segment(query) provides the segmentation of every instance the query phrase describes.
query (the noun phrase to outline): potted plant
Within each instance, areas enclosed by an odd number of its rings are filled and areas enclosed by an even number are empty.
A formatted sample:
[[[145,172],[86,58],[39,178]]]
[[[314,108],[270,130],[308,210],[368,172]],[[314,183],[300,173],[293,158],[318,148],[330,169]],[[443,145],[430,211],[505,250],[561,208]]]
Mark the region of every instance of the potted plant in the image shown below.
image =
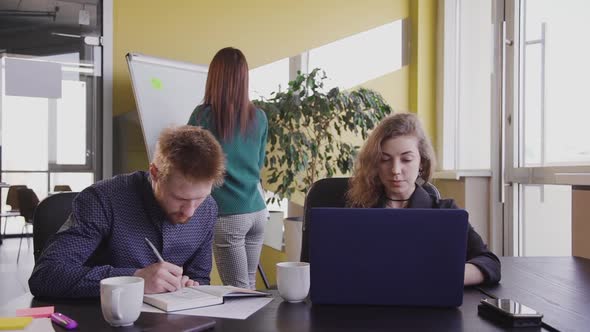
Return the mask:
[[[273,92],[270,99],[254,100],[255,105],[265,111],[268,121],[268,137],[267,156],[265,161],[266,175],[265,181],[275,194],[271,201],[284,198],[289,199],[298,194],[305,196],[306,192],[315,181],[324,177],[331,177],[338,174],[349,174],[352,169],[354,159],[359,148],[358,138],[365,140],[370,130],[374,128],[378,122],[393,111],[377,92],[364,88],[358,88],[351,91],[343,91],[336,87],[325,92],[324,83],[327,77],[324,72],[316,68],[308,74],[298,73],[297,77],[288,83],[286,91]]]
[[[269,202],[285,198],[302,205],[306,192],[316,180],[340,174],[349,174],[353,166],[353,162],[360,145],[379,121],[393,111],[377,92],[364,88],[360,88],[350,91],[343,91],[338,88],[324,89],[325,73],[316,68],[308,74],[298,73],[297,77],[289,83],[286,91],[273,92],[270,99],[254,100],[255,105],[265,111],[268,121],[268,137],[267,154],[265,162],[264,182],[269,190],[276,194]],[[301,249],[302,217],[291,217],[284,220],[286,254],[289,261],[298,261]],[[278,217],[271,217],[271,221]]]

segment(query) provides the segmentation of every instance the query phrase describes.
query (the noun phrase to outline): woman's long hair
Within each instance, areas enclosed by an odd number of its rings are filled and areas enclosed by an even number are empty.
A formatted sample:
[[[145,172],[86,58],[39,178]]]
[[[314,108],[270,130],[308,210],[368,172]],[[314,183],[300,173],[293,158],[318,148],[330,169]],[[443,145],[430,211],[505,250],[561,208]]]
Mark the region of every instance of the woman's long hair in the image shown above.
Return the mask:
[[[249,98],[249,71],[247,62],[245,56],[239,49],[228,47],[218,51],[211,62],[209,68],[205,91],[204,104],[210,106],[213,117],[213,124],[217,134],[223,141],[232,139],[236,128],[240,128],[240,134],[244,137],[254,124],[256,110]]]
[[[402,136],[415,136],[418,140],[418,148],[421,160],[420,165],[421,172],[419,176],[423,181],[427,182],[431,179],[435,166],[435,156],[432,146],[421,125],[416,115],[409,113],[399,113],[383,119],[370,135],[360,152],[355,163],[353,174],[349,182],[349,189],[347,193],[347,200],[350,207],[374,207],[378,202],[384,193],[384,187],[378,175],[379,163],[381,159],[382,155],[381,145],[385,140]]]

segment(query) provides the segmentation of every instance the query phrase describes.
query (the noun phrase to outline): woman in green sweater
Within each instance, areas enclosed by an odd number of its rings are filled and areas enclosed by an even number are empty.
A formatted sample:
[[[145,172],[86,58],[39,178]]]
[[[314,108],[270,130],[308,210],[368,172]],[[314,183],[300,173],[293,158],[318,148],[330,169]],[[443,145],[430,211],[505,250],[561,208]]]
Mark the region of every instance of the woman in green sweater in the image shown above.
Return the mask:
[[[226,285],[255,289],[256,271],[260,256],[264,233],[264,227],[268,214],[264,200],[259,189],[260,171],[264,164],[268,126],[265,113],[253,105],[249,98],[249,78],[247,62],[242,52],[236,48],[226,47],[217,52],[209,67],[203,104],[196,107],[187,124],[203,127],[212,132],[221,145],[226,156],[226,174],[223,185],[213,190],[212,195],[219,207],[219,216],[215,227],[214,248],[215,259],[222,282]]]

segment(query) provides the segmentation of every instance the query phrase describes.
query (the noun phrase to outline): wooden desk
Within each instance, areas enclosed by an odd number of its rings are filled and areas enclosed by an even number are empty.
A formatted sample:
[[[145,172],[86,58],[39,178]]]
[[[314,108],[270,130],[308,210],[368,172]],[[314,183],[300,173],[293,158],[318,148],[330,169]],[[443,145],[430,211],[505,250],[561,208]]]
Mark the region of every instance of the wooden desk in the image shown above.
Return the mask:
[[[285,303],[273,290],[274,300],[246,320],[216,319],[215,331],[336,331],[345,330],[368,331],[414,330],[419,331],[502,331],[502,328],[477,316],[477,305],[483,296],[477,289],[466,289],[462,306],[458,308],[425,308],[370,306],[315,306],[308,302],[296,304]],[[55,309],[77,320],[81,331],[113,331],[102,317],[99,300],[65,300],[46,302],[35,299],[28,293],[3,305],[0,309],[0,315],[14,315],[14,309],[33,306],[55,305]],[[183,315],[170,315],[154,313],[143,313],[133,327],[117,329],[123,331],[141,331],[145,330],[156,331],[161,329],[149,329],[155,326],[166,326],[166,323]],[[55,325],[56,331],[65,331]],[[195,319],[190,316],[183,316],[187,319]]]
[[[590,260],[582,258],[570,257],[501,257],[502,267],[502,279],[499,285],[491,287],[485,287],[479,288],[484,292],[499,298],[511,298],[544,314],[543,321],[550,326],[561,331],[590,331]]]

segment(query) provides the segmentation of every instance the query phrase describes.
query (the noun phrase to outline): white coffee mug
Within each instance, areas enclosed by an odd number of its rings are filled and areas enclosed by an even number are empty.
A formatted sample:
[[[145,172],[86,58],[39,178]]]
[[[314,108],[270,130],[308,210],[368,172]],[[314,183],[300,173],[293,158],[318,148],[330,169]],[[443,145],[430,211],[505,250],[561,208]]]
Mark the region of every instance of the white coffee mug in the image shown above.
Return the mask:
[[[279,293],[283,299],[289,302],[294,303],[303,301],[308,296],[310,285],[310,264],[305,262],[282,262],[277,264],[277,284]]]
[[[143,301],[144,287],[144,279],[139,277],[123,276],[107,278],[100,281],[100,286],[101,307],[104,319],[111,325],[115,327],[132,325],[138,318],[140,314]]]

